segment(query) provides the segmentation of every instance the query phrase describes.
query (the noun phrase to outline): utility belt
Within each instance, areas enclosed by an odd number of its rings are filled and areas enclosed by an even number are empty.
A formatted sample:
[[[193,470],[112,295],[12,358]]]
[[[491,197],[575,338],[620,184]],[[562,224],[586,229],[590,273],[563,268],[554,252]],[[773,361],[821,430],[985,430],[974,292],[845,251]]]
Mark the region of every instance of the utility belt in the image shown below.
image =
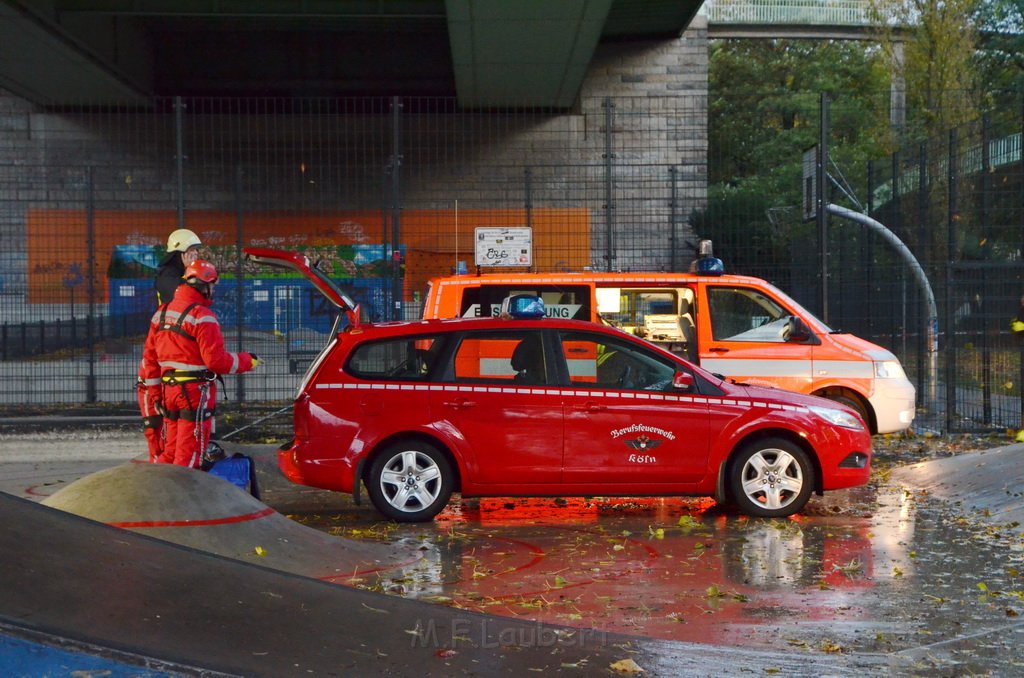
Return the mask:
[[[197,381],[202,381],[209,382],[214,381],[217,377],[216,373],[210,370],[191,371],[173,370],[162,375],[161,380],[164,384],[173,385]]]
[[[179,370],[170,370],[162,375],[161,380],[164,385],[171,387],[178,386],[185,399],[189,404],[188,408],[175,411],[166,409],[162,413],[165,418],[172,421],[180,420],[192,422],[200,422],[208,420],[214,416],[214,408],[207,402],[208,384],[221,378],[210,369],[193,371]],[[200,391],[198,403],[194,403],[185,385],[198,382]]]

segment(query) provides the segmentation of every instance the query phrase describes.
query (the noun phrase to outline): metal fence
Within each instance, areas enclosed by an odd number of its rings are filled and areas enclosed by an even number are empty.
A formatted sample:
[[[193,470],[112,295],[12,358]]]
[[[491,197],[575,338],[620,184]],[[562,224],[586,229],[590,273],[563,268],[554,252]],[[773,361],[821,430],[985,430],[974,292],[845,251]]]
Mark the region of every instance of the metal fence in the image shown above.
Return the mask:
[[[304,281],[246,265],[240,253],[244,246],[293,248],[316,258],[377,320],[418,316],[427,279],[474,265],[473,234],[476,227],[528,226],[534,231],[533,270],[684,269],[692,259],[694,235],[685,215],[702,205],[706,194],[706,97],[664,98],[650,97],[582,100],[574,110],[463,111],[450,99],[373,98],[296,100],[158,99],[148,108],[39,109],[0,95],[0,228],[11,247],[0,259],[0,306],[2,310],[0,404],[133,400],[135,371],[146,324],[155,307],[153,277],[168,232],[182,226],[197,232],[221,274],[215,305],[231,349],[249,348],[268,359],[268,369],[234,379],[233,395],[244,400],[289,398],[300,371],[330,327],[330,317]]]
[[[534,234],[533,270],[687,270],[698,238],[712,238],[730,270],[767,278],[817,313],[827,303],[829,324],[893,349],[920,390],[921,425],[950,431],[1020,425],[1021,358],[1008,329],[1020,295],[1024,181],[1020,151],[1020,110],[996,112],[943,138],[907,145],[886,160],[844,167],[871,215],[901,237],[925,268],[938,301],[938,370],[932,369],[925,304],[906,265],[881,238],[834,219],[828,233],[828,267],[821,270],[814,230],[800,215],[800,179],[793,176],[792,193],[754,204],[720,201],[738,227],[724,229],[709,205],[708,171],[732,148],[708,147],[708,100],[703,96],[583,99],[573,111],[464,111],[449,99],[167,99],[145,108],[46,110],[0,96],[0,230],[11,247],[0,255],[0,405],[132,401],[141,341],[155,303],[151,280],[168,232],[182,225],[197,232],[222,276],[215,303],[231,350],[251,349],[267,360],[267,368],[230,380],[227,396],[241,402],[288,399],[311,355],[324,343],[331,316],[305,282],[249,266],[239,254],[249,245],[301,249],[320,261],[376,319],[418,317],[426,280],[474,263],[472,236],[476,227],[531,226]],[[818,114],[810,105],[803,124],[813,130]],[[779,158],[780,165],[800,165],[797,158]]]
[[[695,220],[700,236],[713,238],[732,268],[770,280],[827,320],[832,327],[848,331],[891,349],[901,360],[919,391],[918,425],[934,430],[963,431],[1021,428],[1022,416],[1021,349],[1009,329],[1024,288],[1024,160],[1021,155],[1022,106],[1019,95],[998,97],[1001,104],[978,119],[931,139],[904,141],[887,157],[864,162],[839,140],[850,136],[853,121],[870,121],[865,111],[887,111],[884,98],[865,107],[840,98],[830,104],[836,126],[829,145],[835,162],[828,172],[845,188],[833,188],[826,200],[863,212],[898,237],[924,270],[936,305],[935,320],[909,264],[885,238],[859,224],[833,217],[827,223],[827,260],[823,262],[817,225],[804,219],[794,155],[818,142],[819,105],[789,96],[784,103],[789,128],[778,130],[780,154],[776,166],[765,170],[764,190],[758,196],[710,187],[709,211]],[[708,164],[714,176],[719,156],[732,153],[726,142],[711,145]],[[750,108],[772,114],[772,103],[744,92]],[[781,183],[771,183],[771,174],[788,174]]]

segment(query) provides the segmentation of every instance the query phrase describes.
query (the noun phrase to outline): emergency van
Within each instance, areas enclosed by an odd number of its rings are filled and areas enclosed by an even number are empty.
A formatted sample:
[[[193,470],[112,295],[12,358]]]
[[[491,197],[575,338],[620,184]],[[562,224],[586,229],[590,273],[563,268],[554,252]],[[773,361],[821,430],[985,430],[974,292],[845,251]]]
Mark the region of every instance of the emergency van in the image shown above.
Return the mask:
[[[723,273],[719,259],[717,265],[705,267],[706,273],[494,273],[436,278],[430,281],[423,308],[423,318],[485,317],[498,315],[502,300],[513,295],[534,295],[543,299],[549,318],[588,320],[608,324],[658,345],[711,372],[748,384],[775,387],[824,397],[850,406],[859,412],[873,433],[899,432],[911,426],[915,415],[915,390],[893,352],[850,334],[834,331],[783,292],[761,278]]]

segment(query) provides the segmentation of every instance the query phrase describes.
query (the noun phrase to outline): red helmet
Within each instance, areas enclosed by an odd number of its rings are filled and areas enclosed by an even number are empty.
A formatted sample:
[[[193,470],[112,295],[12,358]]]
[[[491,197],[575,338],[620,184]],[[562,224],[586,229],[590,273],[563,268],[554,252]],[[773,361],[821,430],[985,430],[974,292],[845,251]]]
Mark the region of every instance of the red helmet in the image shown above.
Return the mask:
[[[193,282],[193,278],[200,282],[207,283],[215,283],[218,279],[218,274],[216,269],[212,263],[204,260],[196,260],[187,266],[182,277],[188,282]]]

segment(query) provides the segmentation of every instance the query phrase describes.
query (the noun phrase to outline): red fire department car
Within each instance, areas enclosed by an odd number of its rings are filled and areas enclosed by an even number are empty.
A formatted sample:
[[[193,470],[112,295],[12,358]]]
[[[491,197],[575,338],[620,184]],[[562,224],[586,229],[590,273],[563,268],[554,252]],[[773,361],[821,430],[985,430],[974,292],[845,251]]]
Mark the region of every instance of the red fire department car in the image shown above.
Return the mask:
[[[359,324],[357,307],[328,278],[299,253],[262,249],[246,249],[250,261],[301,271],[345,316],[303,378],[294,405],[294,440],[279,452],[279,468],[294,483],[354,494],[358,503],[362,484],[378,511],[397,521],[428,521],[444,508],[454,491],[466,496],[630,496],[709,495],[754,516],[781,517],[801,511],[812,493],[865,484],[869,476],[871,437],[861,417],[848,406],[821,398],[726,381],[657,346],[616,329],[583,321],[547,319],[538,297],[511,297],[507,317]]]

